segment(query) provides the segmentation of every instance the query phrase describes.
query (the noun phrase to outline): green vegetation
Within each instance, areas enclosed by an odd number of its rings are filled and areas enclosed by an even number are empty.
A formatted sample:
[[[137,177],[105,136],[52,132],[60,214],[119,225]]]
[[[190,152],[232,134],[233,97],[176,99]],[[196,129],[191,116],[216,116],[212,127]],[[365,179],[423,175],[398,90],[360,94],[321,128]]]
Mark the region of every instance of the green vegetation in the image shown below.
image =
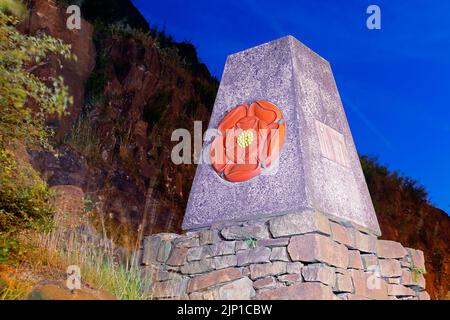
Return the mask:
[[[247,247],[251,249],[256,248],[257,244],[257,239],[252,237],[249,237],[245,239],[245,244],[246,242]]]
[[[50,202],[52,195],[46,184],[31,166],[26,159],[25,151],[19,154],[22,144],[30,148],[49,147],[48,138],[52,133],[45,127],[45,115],[50,114],[64,115],[67,106],[72,102],[62,78],[53,79],[49,86],[33,74],[33,70],[46,64],[49,54],[55,54],[67,59],[76,59],[70,52],[70,47],[64,44],[59,40],[45,35],[37,37],[20,34],[14,26],[20,21],[15,17],[7,15],[3,12],[17,12],[21,3],[16,1],[2,2],[2,9],[8,4],[10,9],[0,11],[0,171],[0,262],[18,259],[23,252],[16,236],[22,230],[35,227],[54,212]]]

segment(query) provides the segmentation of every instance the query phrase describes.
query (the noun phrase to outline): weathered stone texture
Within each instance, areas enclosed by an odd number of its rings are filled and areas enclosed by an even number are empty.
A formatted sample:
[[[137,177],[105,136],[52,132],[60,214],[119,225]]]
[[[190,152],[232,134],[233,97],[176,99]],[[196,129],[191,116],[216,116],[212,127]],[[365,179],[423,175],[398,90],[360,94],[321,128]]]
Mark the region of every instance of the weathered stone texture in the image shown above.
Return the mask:
[[[240,251],[236,253],[238,266],[245,266],[254,263],[265,263],[270,261],[271,248],[261,247],[256,247],[256,248],[245,250]]]
[[[250,266],[250,269],[251,279],[255,280],[256,279],[268,276],[278,275],[281,274],[286,273],[287,269],[287,264],[284,262],[269,262],[271,263],[258,264],[254,264]]]
[[[288,251],[290,256],[293,261],[310,262],[323,262],[335,267],[347,268],[349,262],[348,249],[343,245],[337,243],[325,236],[317,234],[305,234],[307,235],[296,236],[292,237],[288,246]]]
[[[277,238],[282,237],[316,232],[328,235],[330,234],[330,225],[329,221],[326,217],[319,213],[312,211],[306,211],[301,213],[295,213],[289,214],[274,218],[269,221],[270,231],[273,237]]]
[[[404,257],[407,253],[406,249],[400,244],[400,243],[388,240],[377,240],[377,250],[376,250],[378,258],[395,259],[399,259]]]
[[[308,282],[320,282],[324,284],[329,286],[333,286],[336,280],[336,276],[334,270],[327,266],[323,265],[313,264],[314,265],[309,265],[302,268],[302,275],[304,280]]]
[[[228,268],[221,270],[215,271],[202,275],[192,278],[189,281],[187,289],[188,293],[201,290],[215,285],[237,279],[242,276],[241,270],[237,268]]]

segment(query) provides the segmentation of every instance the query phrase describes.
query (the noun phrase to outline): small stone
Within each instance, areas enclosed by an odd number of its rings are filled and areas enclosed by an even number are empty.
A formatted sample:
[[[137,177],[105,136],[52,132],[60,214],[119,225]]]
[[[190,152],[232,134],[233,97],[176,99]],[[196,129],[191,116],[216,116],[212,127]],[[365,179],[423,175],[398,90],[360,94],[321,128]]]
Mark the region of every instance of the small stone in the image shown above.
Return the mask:
[[[331,236],[333,240],[337,242],[347,246],[351,246],[352,244],[352,239],[346,228],[337,223],[334,222],[330,222],[331,232]]]
[[[352,239],[352,243],[350,247],[350,248],[359,250],[360,251],[366,253],[376,253],[376,247],[377,237],[375,236],[363,233],[353,228],[347,228],[348,231]]]
[[[170,254],[172,246],[171,243],[171,241],[166,240],[162,240],[160,244],[159,251],[158,249],[157,261],[161,262],[165,262],[168,258]]]
[[[201,246],[211,244],[213,244],[219,241],[220,241],[220,239],[219,232],[216,230],[201,230],[203,231],[199,231],[199,245]]]
[[[372,254],[363,254],[361,256],[364,269],[372,269],[378,266],[378,259],[376,255]]]
[[[326,285],[330,285],[330,286],[334,285],[336,280],[336,276],[333,269],[327,266],[318,264],[311,265],[307,265],[302,268],[302,275],[304,280],[308,282],[320,282]]]
[[[312,262],[323,262],[329,264],[329,265],[346,269],[349,261],[348,250],[344,245],[336,243],[328,237],[317,234],[306,234],[304,235],[292,237],[288,246],[288,251],[290,256],[293,261]]]
[[[336,292],[342,292],[353,293],[354,289],[352,279],[350,275],[336,274],[336,282],[334,286],[333,287],[333,291]]]
[[[271,251],[269,248],[263,247],[255,247],[257,248],[247,250],[243,250],[236,253],[237,258],[238,266],[243,266],[248,265],[254,263],[265,263],[270,261],[270,257]]]
[[[301,274],[301,270],[304,265],[300,262],[292,262],[287,264],[287,273],[294,274]]]
[[[217,290],[218,294],[217,296],[218,300],[248,300],[252,299],[255,295],[255,291],[253,287],[253,282],[249,278],[246,277],[239,279],[222,286]]]
[[[380,259],[379,262],[381,275],[384,277],[398,277],[402,275],[402,271],[401,266],[399,261],[394,259]]]
[[[161,270],[155,273],[155,281],[159,281],[176,280],[181,280],[183,276],[176,272],[170,272]]]
[[[290,286],[277,288],[259,293],[256,295],[255,299],[260,300],[333,300],[333,294],[331,288],[318,282],[301,282]]]
[[[406,249],[398,242],[386,240],[377,240],[377,255],[379,258],[394,259],[399,259],[405,257],[407,253]]]
[[[423,274],[418,272],[412,271],[406,269],[402,269],[401,284],[405,286],[418,287],[422,289],[425,289],[425,278]]]
[[[273,261],[286,261],[286,262],[290,261],[287,251],[288,250],[284,247],[275,247],[271,249],[273,250],[272,251],[270,256],[270,260]]]
[[[198,247],[199,245],[199,239],[197,235],[192,235],[190,236],[182,236],[178,238],[173,241],[173,245],[177,247],[185,247],[189,248],[194,247]]]
[[[225,239],[230,240],[238,240],[255,239],[259,239],[264,233],[263,227],[260,225],[255,225],[253,226],[230,226],[226,227],[221,230],[221,234]]]
[[[330,224],[328,218],[317,212],[309,210],[301,213],[294,213],[281,216],[269,220],[269,229],[274,238],[289,236],[306,234],[315,232],[327,235],[330,235]]]
[[[197,276],[189,280],[187,291],[189,293],[207,288],[218,284],[223,283],[237,279],[242,276],[240,269],[236,268],[229,268],[215,271],[202,275]]]
[[[214,261],[211,259],[204,259],[204,260],[188,262],[182,266],[181,267],[181,272],[184,274],[196,274],[208,272],[213,270],[214,268]]]
[[[302,281],[302,277],[301,274],[284,274],[277,277],[278,280],[285,283],[286,285],[290,285],[296,283],[296,282],[300,282]]]
[[[235,241],[223,241],[210,245],[210,247],[212,256],[216,256],[234,254],[235,252]]]
[[[287,246],[289,242],[289,238],[278,238],[274,239],[268,239],[258,240],[257,242],[257,246],[266,247],[280,247]]]
[[[361,256],[359,251],[357,250],[349,250],[349,263],[348,268],[359,269],[364,269]]]
[[[206,246],[202,246],[200,247],[193,247],[188,249],[187,254],[187,260],[190,261],[197,261],[205,258],[209,256],[211,256],[206,254],[206,248],[210,248]]]
[[[184,297],[187,284],[187,279],[180,280],[172,280],[161,282],[156,282],[152,287],[151,298],[155,299],[166,298],[179,298]]]
[[[258,264],[254,264],[250,265],[250,269],[251,279],[255,280],[256,279],[268,276],[278,275],[281,274],[286,273],[287,265],[285,262],[272,262],[274,263],[268,262],[270,263]]]
[[[413,296],[415,295],[415,291],[402,285],[392,284],[388,284],[388,295],[391,296]]]
[[[412,268],[413,267],[425,271],[425,261],[423,251],[419,250],[412,249],[410,248],[406,248],[407,251],[411,259]]]
[[[170,254],[170,255],[166,263],[167,265],[174,266],[179,266],[183,265],[186,261],[186,260],[188,249],[187,247],[175,247]]]
[[[162,239],[158,236],[154,235],[155,236],[149,236],[144,238],[143,243],[143,251],[142,264],[145,265],[149,265],[157,262],[157,258],[160,245]]]
[[[217,269],[221,269],[236,266],[237,264],[237,257],[234,255],[226,255],[224,256],[220,256],[214,257],[214,262],[216,270]]]
[[[262,278],[257,280],[253,282],[253,285],[255,289],[272,289],[276,287],[277,285],[276,280],[271,276],[267,276],[269,277]]]

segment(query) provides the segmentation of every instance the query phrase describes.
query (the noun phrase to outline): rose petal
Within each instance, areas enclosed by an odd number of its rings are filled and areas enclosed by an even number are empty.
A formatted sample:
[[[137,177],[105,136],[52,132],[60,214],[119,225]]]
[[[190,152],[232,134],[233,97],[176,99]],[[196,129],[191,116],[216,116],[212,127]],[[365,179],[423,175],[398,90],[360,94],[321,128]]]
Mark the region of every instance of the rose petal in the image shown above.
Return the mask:
[[[260,174],[261,172],[261,168],[259,163],[255,164],[240,164],[230,165],[225,168],[224,172],[224,176],[226,180],[233,182],[242,182],[250,179]]]
[[[247,105],[238,105],[238,106],[229,111],[227,114],[220,123],[218,127],[218,129],[224,136],[226,130],[234,127],[239,120],[245,117],[246,117],[247,111]]]

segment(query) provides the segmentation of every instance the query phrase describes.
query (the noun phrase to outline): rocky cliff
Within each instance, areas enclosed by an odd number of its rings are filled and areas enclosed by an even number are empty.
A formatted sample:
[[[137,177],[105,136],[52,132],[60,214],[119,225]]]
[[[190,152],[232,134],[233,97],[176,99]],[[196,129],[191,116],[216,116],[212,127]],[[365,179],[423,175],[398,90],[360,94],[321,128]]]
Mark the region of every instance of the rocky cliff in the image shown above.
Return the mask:
[[[23,31],[32,34],[46,32],[71,44],[79,60],[73,63],[50,61],[36,70],[40,75],[62,73],[75,100],[69,116],[62,119],[49,119],[49,123],[56,127],[58,133],[54,141],[58,153],[31,151],[33,165],[40,170],[50,185],[73,185],[81,187],[98,209],[115,227],[110,229],[129,230],[135,235],[139,229],[146,234],[161,232],[179,232],[195,169],[194,165],[174,165],[169,156],[174,143],[170,139],[172,131],[177,128],[185,128],[193,132],[193,120],[201,120],[206,128],[218,85],[205,66],[198,60],[194,46],[188,43],[178,43],[157,30],[150,27],[129,0],[101,1],[84,1],[82,7],[83,20],[81,30],[68,31],[65,27],[65,2],[34,0],[30,2],[30,15],[21,27]],[[445,213],[407,192],[407,186],[390,174],[376,166],[365,165],[365,172],[384,238],[401,242],[405,246],[425,251],[427,290],[433,298],[445,298],[449,289],[450,277],[448,244],[450,219]]]

